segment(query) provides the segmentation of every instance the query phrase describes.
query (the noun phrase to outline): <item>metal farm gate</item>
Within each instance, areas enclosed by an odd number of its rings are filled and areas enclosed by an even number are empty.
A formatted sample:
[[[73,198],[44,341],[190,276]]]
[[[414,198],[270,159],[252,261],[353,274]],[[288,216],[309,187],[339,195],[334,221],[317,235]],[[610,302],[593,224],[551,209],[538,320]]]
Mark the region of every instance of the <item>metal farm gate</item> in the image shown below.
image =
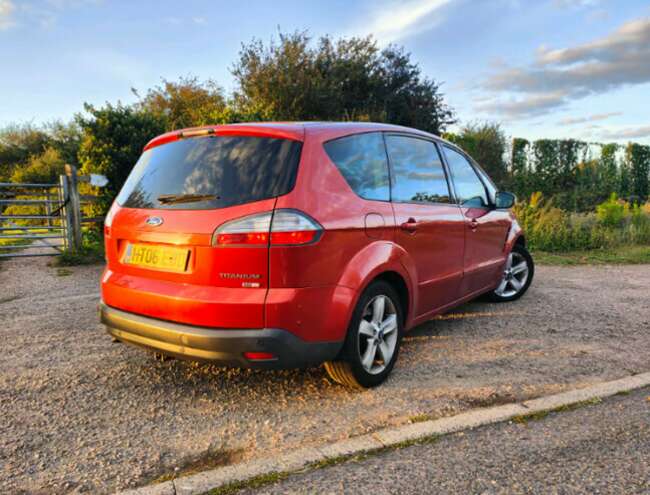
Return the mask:
[[[88,181],[88,177],[77,177],[76,168],[66,164],[66,174],[61,176],[58,184],[11,183],[0,183],[0,258],[59,255],[63,250],[76,250],[81,247],[82,239],[81,224],[85,222],[102,222],[101,218],[83,218],[81,212],[81,203],[94,202],[97,198],[93,196],[80,196],[78,189],[78,180]]]

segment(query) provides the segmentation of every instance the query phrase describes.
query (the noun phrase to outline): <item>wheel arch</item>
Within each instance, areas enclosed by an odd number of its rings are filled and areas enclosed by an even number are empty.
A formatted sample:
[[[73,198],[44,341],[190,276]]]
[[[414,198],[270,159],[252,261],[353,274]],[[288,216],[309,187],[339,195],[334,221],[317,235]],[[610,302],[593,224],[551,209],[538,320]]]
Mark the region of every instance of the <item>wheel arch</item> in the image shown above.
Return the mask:
[[[527,248],[527,242],[524,234],[519,234],[521,235],[517,236],[513,245],[517,245]]]
[[[402,308],[405,329],[412,320],[412,313],[417,303],[416,299],[417,295],[413,289],[411,270],[415,270],[413,264],[409,262],[408,254],[399,246],[391,242],[384,242],[372,243],[356,254],[349,262],[338,284],[353,288],[357,293],[350,305],[349,318],[351,318],[354,310],[363,291],[373,282],[377,280],[384,280],[394,288],[398,294]]]

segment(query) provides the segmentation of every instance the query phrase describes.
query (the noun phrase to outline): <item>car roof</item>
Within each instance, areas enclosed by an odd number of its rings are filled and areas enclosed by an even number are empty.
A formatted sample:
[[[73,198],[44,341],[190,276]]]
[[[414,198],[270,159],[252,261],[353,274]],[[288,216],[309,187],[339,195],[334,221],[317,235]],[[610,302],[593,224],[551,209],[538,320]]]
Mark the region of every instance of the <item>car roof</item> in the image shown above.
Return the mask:
[[[447,142],[438,136],[416,129],[398,125],[369,122],[341,122],[319,121],[308,121],[304,122],[256,122],[203,126],[176,130],[160,135],[153,139],[145,146],[145,150],[177,139],[205,134],[232,135],[248,135],[262,137],[275,137],[303,141],[308,135],[321,141],[325,141],[348,135],[375,131],[405,133],[437,140],[443,142]]]

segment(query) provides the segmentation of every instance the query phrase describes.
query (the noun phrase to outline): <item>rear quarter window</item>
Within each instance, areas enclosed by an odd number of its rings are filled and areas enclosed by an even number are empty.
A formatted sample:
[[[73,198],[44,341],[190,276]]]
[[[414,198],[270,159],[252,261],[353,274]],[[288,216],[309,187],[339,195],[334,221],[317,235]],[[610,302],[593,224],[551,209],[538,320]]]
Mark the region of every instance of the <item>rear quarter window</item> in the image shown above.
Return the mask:
[[[331,160],[336,166],[355,193],[365,199],[386,201],[390,199],[389,173],[386,153],[382,133],[366,133],[335,139],[324,144],[324,149]]]

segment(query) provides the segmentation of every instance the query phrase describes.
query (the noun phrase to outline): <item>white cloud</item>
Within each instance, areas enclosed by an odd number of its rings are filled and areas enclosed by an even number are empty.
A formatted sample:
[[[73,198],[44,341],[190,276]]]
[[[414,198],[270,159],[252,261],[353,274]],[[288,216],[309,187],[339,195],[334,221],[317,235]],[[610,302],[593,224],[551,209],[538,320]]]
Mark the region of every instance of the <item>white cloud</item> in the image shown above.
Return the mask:
[[[168,16],[163,19],[164,23],[175,26],[182,26],[191,23],[197,25],[203,25],[207,24],[207,20],[205,17],[197,16],[189,18],[185,17],[173,16]]]
[[[650,138],[650,125],[644,125],[646,126],[634,127],[629,127],[621,129],[615,130],[609,130],[603,131],[599,134],[602,139],[621,140],[631,139]]]
[[[578,46],[554,49],[543,46],[538,49],[534,63],[525,67],[513,67],[507,66],[497,70],[481,85],[492,94],[509,92],[519,96],[515,99],[504,102],[494,101],[488,105],[488,109],[497,111],[511,118],[527,117],[533,115],[538,115],[566,105],[573,100],[580,99],[593,94],[603,93],[629,85],[636,85],[650,82],[650,17],[638,19],[625,23],[608,36]]]
[[[376,4],[372,4],[375,11],[379,10],[381,13],[370,19],[368,23],[362,26],[357,30],[366,34],[371,34],[381,43],[390,43],[407,36],[421,32],[438,24],[441,20],[438,11],[454,0],[411,0],[406,2],[393,2],[380,8]]]
[[[89,6],[95,6],[101,4],[104,0],[37,0],[39,1],[24,2],[19,5],[20,13],[27,23],[32,24],[37,24],[44,28],[50,28],[56,24],[60,15],[64,15],[67,10],[83,8]],[[0,4],[3,2],[10,0],[0,0]]]
[[[562,120],[557,123],[560,125],[569,125],[580,124],[605,120],[611,117],[618,116],[622,115],[622,112],[611,112],[609,113],[595,114],[585,117],[571,118],[567,118]]]
[[[600,0],[554,0],[553,4],[559,8],[574,8],[591,7],[596,5],[600,3]]]
[[[0,0],[0,31],[8,29],[16,25],[13,19],[13,15],[15,10],[15,6],[11,0]]]
[[[46,0],[45,3],[54,8],[61,10],[68,8],[75,8],[82,7],[88,5],[95,5],[100,4],[103,0]]]
[[[502,115],[507,120],[517,118],[526,118],[533,117],[545,114],[562,104],[566,97],[566,93],[559,91],[546,93],[530,94],[523,98],[513,98],[506,100],[490,98],[485,98],[482,103],[476,105],[477,110],[489,113],[496,113]]]

